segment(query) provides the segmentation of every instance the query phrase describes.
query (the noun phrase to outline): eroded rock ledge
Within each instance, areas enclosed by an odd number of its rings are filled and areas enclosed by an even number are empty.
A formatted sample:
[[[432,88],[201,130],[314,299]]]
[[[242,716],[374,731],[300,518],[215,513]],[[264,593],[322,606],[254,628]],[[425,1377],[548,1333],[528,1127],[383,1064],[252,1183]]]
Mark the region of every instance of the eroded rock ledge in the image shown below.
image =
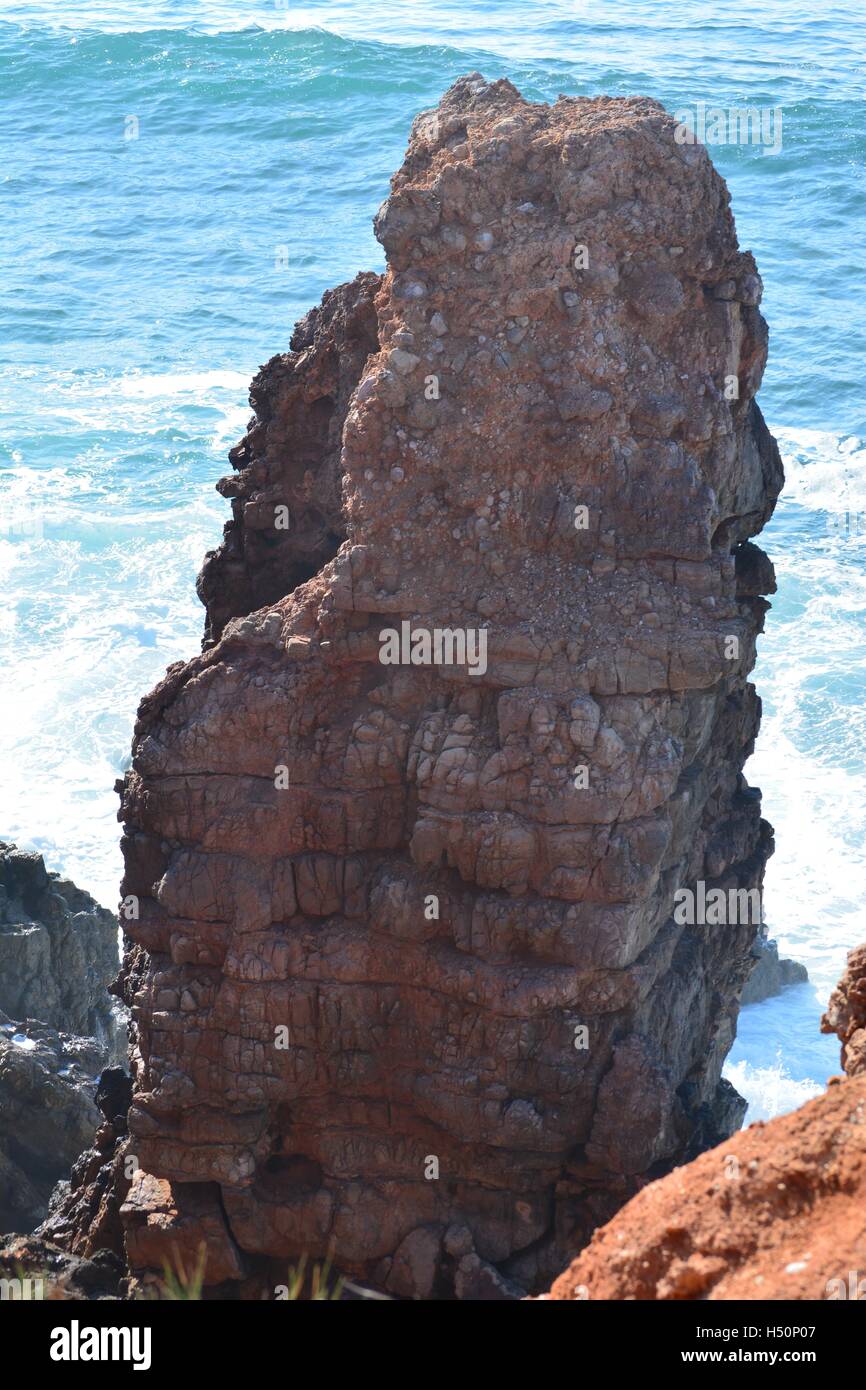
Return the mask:
[[[232,522],[199,582],[208,613],[205,654],[174,668],[142,704],[122,800],[127,894],[140,897],[123,970],[136,1039],[129,1147],[140,1168],[124,1208],[133,1257],[154,1268],[177,1223],[210,1239],[209,1283],[272,1275],[305,1252],[401,1296],[513,1297],[544,1284],[642,1182],[732,1132],[743,1114],[740,1099],[721,1078],[757,923],[681,924],[672,913],[677,888],[759,889],[772,835],[741,772],[759,724],[759,701],[747,679],[773,580],[771,563],[749,540],[770,516],[783,473],[755,400],[768,345],[754,260],[738,247],[726,189],[703,148],[676,143],[673,120],[652,100],[562,99],[550,107],[525,102],[511,85],[470,76],[415,123],[406,159],[375,222],[389,268],[332,291],[253,383],[254,423],[232,456]],[[456,630],[480,658],[467,664],[382,664],[383,632]]]

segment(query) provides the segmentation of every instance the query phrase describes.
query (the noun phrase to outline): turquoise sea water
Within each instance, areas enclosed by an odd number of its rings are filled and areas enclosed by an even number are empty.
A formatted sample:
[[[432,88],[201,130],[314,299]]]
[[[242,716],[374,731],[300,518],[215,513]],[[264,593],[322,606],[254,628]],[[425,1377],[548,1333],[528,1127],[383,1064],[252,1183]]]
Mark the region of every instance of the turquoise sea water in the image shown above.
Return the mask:
[[[564,94],[651,94],[675,111],[707,105],[782,108],[783,142],[776,156],[751,145],[719,145],[711,152],[730,185],[741,243],[754,249],[763,277],[772,351],[760,402],[786,457],[789,486],[764,539],[781,581],[754,676],[765,703],[764,731],[747,775],[762,788],[779,847],[767,873],[766,915],[783,948],[808,964],[813,982],[745,1012],[727,1072],[751,1102],[750,1119],[794,1106],[838,1068],[836,1041],[819,1038],[816,1021],[849,947],[866,937],[866,565],[866,425],[863,418],[866,19],[860,6],[770,0],[758,7],[637,0],[411,4],[119,3],[85,0],[75,6],[5,3],[0,10],[0,581],[0,763],[3,769],[0,834],[31,846],[110,904],[120,875],[113,783],[126,764],[135,704],[170,662],[197,650],[203,618],[192,585],[204,550],[217,542],[227,510],[212,488],[248,416],[247,383],[258,364],[287,347],[292,323],[331,285],[384,262],[369,223],[402,156],[410,120],[464,71],[509,77],[533,100]]]

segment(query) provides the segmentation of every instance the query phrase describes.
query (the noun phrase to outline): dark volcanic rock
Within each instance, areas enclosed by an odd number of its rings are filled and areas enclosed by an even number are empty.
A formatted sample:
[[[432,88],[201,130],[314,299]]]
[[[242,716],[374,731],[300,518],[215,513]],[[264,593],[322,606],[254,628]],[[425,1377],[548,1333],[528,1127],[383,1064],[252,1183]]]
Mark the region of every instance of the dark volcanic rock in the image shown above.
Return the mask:
[[[118,970],[118,919],[69,881],[47,871],[41,856],[0,842],[0,1005],[5,1012],[0,1012],[0,1228],[28,1232],[45,1217],[54,1183],[65,1180],[82,1149],[91,1145],[101,1118],[94,1097],[97,1076],[113,1077],[123,1069],[106,1065],[126,1046],[125,1027],[108,989]]]
[[[116,1255],[105,1250],[91,1260],[75,1256],[36,1236],[15,1236],[0,1252],[0,1277],[9,1280],[21,1280],[24,1287],[19,1291],[24,1299],[48,1299],[60,1301],[93,1301],[114,1300],[123,1297],[125,1271],[123,1261]]]
[[[83,1148],[90,1145],[101,1119],[93,1098],[96,1078],[108,1058],[105,1048],[93,1040],[58,1032],[32,1020],[17,1024],[0,1012],[0,1231],[29,1231],[46,1215],[50,1194],[58,1180],[65,1178]]]
[[[124,1232],[120,1214],[136,1165],[129,1153],[127,1115],[132,1095],[131,1079],[120,1066],[108,1066],[100,1073],[94,1100],[104,1119],[84,1152],[77,1157],[68,1180],[60,1182],[52,1195],[50,1214],[36,1233],[76,1255],[89,1258],[101,1251],[109,1251],[125,1259]]]
[[[744,986],[740,1001],[742,1005],[757,1003],[778,994],[790,984],[801,983],[808,981],[807,967],[798,962],[780,957],[776,943],[762,932],[755,940],[752,953],[756,963]]]
[[[526,103],[509,83],[470,77],[414,125],[407,158],[375,223],[389,269],[335,290],[254,382],[255,421],[233,457],[233,523],[201,576],[209,649],[172,669],[141,706],[122,801],[127,893],[140,897],[122,975],[135,1031],[131,1148],[143,1172],[127,1205],[142,1263],[154,1268],[193,1195],[189,1227],[223,1222],[226,1260],[333,1256],[340,1269],[404,1296],[515,1297],[553,1273],[642,1183],[737,1124],[743,1104],[721,1080],[759,917],[677,915],[676,893],[756,893],[773,841],[743,774],[761,711],[748,675],[772,584],[772,565],[748,541],[770,516],[782,479],[778,452],[754,401],[768,347],[753,257],[739,250],[725,187],[703,148],[677,144],[672,119],[652,100],[562,99],[551,107]]]
[[[68,1180],[60,1181],[52,1195],[50,1212],[35,1234],[72,1254],[86,1259],[107,1250],[125,1261],[126,1253],[121,1211],[137,1164],[130,1151],[125,1117],[119,1116],[103,1125],[88,1139],[88,1147],[77,1157]]]
[[[42,856],[0,841],[0,1008],[15,1019],[35,1018],[55,1029],[102,1038],[113,1047],[117,1026],[108,987],[119,967],[117,916],[99,906],[90,895],[55,873],[46,871]]]

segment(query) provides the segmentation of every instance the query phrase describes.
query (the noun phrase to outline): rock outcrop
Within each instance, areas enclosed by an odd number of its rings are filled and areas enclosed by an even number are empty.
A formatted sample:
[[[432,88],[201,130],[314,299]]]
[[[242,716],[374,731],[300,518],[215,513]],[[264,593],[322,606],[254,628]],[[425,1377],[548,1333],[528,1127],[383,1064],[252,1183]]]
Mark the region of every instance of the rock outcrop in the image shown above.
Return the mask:
[[[93,1100],[97,1076],[125,1044],[125,1031],[109,989],[119,965],[117,918],[70,881],[46,870],[42,856],[0,841],[0,1230],[28,1232],[45,1217],[54,1184],[66,1177],[82,1149],[90,1144],[101,1117]]]
[[[42,856],[0,841],[0,1008],[14,1019],[37,1019],[52,1029],[100,1038],[113,1048],[118,1025],[107,988],[118,972],[119,958],[117,916],[98,905],[90,895],[56,873],[47,871]]]
[[[124,1231],[120,1215],[121,1205],[130,1187],[133,1165],[127,1161],[127,1114],[131,1100],[131,1080],[120,1066],[108,1066],[101,1072],[95,1094],[95,1104],[102,1118],[97,1128],[91,1128],[86,1148],[77,1155],[69,1177],[61,1180],[52,1194],[50,1213],[35,1234],[79,1258],[94,1258],[101,1252],[110,1252],[123,1262],[125,1258]]]
[[[822,1031],[839,1033],[849,1079],[833,1078],[826,1092],[789,1115],[754,1124],[710,1152],[645,1188],[601,1230],[554,1284],[548,1296],[554,1300],[596,1299],[683,1300],[866,1300],[866,1066],[866,946],[850,955],[848,968],[822,1021]]]
[[[653,100],[561,99],[551,107],[525,102],[510,84],[469,77],[415,123],[406,159],[375,222],[389,267],[331,292],[253,382],[254,419],[222,486],[234,515],[199,584],[208,615],[204,654],[174,667],[141,705],[123,797],[125,893],[139,899],[122,972],[135,1024],[129,1148],[140,1170],[124,1203],[132,1260],[154,1269],[178,1222],[206,1231],[219,1258],[208,1283],[308,1254],[399,1296],[515,1297],[541,1285],[647,1178],[732,1132],[744,1106],[721,1077],[759,919],[753,905],[773,841],[742,771],[758,728],[760,704],[747,679],[774,575],[751,538],[770,516],[782,479],[779,456],[754,400],[768,348],[754,259],[738,247],[726,189],[702,147],[678,143],[673,120]]]
[[[779,956],[777,943],[762,931],[754,940],[752,953],[755,965],[743,989],[740,1000],[741,1005],[758,1003],[777,995],[790,985],[808,981],[808,971],[802,963]]]
[[[222,546],[206,556],[196,587],[207,612],[204,648],[219,640],[227,621],[278,601],[334,558],[347,533],[342,506],[341,439],[348,406],[368,357],[378,350],[375,296],[381,285],[381,276],[368,272],[324,295],[321,306],[311,310],[295,329],[290,341],[291,354],[272,359],[251,382],[250,402],[256,413],[252,428],[228,456],[238,472],[217,484],[220,493],[231,500],[233,519],[226,524]]]
[[[821,1021],[821,1032],[838,1035],[842,1045],[841,1062],[846,1073],[851,1076],[866,1073],[866,943],[854,949],[849,955],[846,969],[840,981],[830,998],[828,1008]]]
[[[82,1150],[91,1144],[100,1119],[93,1097],[96,1079],[107,1060],[106,1048],[91,1038],[83,1038],[59,1032],[33,1020],[17,1024],[0,1011],[0,1232],[28,1232],[47,1215],[50,1194],[58,1181],[66,1177]]]
[[[93,1260],[76,1257],[35,1235],[14,1237],[0,1251],[0,1278],[5,1281],[8,1298],[23,1301],[114,1301],[125,1297],[126,1286],[124,1261],[117,1255],[103,1249]]]

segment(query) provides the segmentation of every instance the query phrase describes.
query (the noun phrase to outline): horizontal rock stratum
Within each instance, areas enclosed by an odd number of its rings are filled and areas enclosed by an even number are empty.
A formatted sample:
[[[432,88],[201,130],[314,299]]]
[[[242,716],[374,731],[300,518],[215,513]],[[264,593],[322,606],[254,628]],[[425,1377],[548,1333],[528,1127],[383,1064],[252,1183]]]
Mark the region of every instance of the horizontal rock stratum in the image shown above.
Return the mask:
[[[233,506],[223,545],[208,558],[198,586],[208,612],[204,654],[174,668],[141,706],[122,802],[125,894],[139,898],[122,975],[136,1035],[129,1147],[141,1170],[124,1209],[134,1251],[155,1268],[182,1208],[185,1234],[207,1230],[214,1254],[207,1280],[269,1281],[304,1253],[402,1296],[512,1297],[543,1286],[645,1179],[728,1135],[742,1117],[742,1102],[720,1077],[758,924],[753,910],[772,836],[741,773],[759,723],[759,702],[747,678],[774,574],[751,540],[771,513],[782,479],[778,452],[754,401],[768,345],[754,260],[739,250],[725,186],[702,147],[678,142],[674,120],[653,100],[561,99],[550,107],[525,101],[511,85],[471,75],[415,122],[406,158],[374,223],[388,266],[329,292],[252,384],[253,421],[220,488]],[[673,911],[681,890],[725,907],[704,921]]]

